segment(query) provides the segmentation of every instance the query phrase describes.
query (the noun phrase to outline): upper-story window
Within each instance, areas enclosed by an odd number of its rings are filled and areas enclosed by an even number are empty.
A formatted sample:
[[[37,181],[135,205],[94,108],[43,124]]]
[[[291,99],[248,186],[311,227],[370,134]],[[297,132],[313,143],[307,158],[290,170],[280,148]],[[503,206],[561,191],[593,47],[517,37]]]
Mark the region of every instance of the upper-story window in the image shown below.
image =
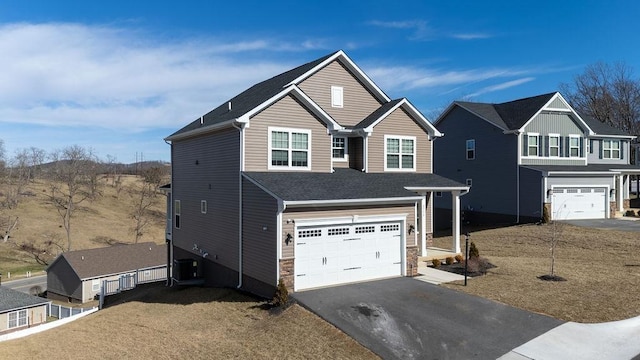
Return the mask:
[[[620,159],[620,141],[618,140],[603,140],[602,143],[602,157],[605,159]]]
[[[344,92],[343,87],[335,86],[331,86],[331,106],[337,108],[342,108],[343,106],[343,94]]]
[[[528,156],[539,156],[539,134],[535,133],[529,133],[527,137],[527,144]]]
[[[401,136],[395,136],[385,135],[385,170],[408,170],[415,171],[415,153],[416,149],[415,145],[416,139],[415,137]]]
[[[549,134],[548,141],[548,152],[550,157],[559,157],[560,155],[560,135],[558,134]]]
[[[569,138],[569,156],[572,157],[579,157],[580,155],[580,137],[575,135],[570,135]]]
[[[297,129],[275,128],[269,127],[269,150],[268,169],[297,169],[306,170],[310,169],[310,144],[311,132],[308,130]]]
[[[332,140],[332,156],[333,160],[338,160],[338,161],[347,159],[347,138],[343,137],[333,137]]]
[[[174,225],[176,229],[180,229],[181,225],[180,218],[181,220],[181,201],[179,200],[175,200],[174,203],[174,215],[175,219],[174,221]]]
[[[475,158],[475,139],[469,139],[467,140],[466,141],[466,159],[469,160],[474,160]]]

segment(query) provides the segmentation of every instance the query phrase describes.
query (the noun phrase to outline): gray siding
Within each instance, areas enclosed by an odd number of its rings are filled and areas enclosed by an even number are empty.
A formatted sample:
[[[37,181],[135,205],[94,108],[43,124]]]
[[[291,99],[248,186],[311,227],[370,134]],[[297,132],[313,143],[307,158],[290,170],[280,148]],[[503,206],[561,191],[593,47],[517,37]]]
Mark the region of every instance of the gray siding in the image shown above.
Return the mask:
[[[299,86],[302,90],[335,120],[340,124],[344,126],[354,126],[378,108],[382,104],[338,61],[334,61],[307,79],[302,82]],[[331,86],[339,86],[343,87],[343,108],[335,108],[331,106]]]
[[[385,135],[408,136],[412,136],[416,137],[416,172],[423,173],[432,173],[431,161],[433,142],[429,141],[427,132],[421,126],[417,124],[407,112],[400,108],[397,109],[374,127],[372,135],[368,138],[368,151],[367,158],[368,166],[367,168],[369,173],[384,172]]]
[[[82,285],[81,281],[68,262],[63,257],[59,257],[48,269],[47,274],[47,291],[66,297],[71,297],[80,301],[82,301]]]
[[[563,113],[562,114],[554,113],[541,113],[533,119],[525,128],[525,132],[536,132],[542,135],[552,133],[556,133],[562,136],[567,136],[570,134],[575,134],[579,135],[584,133],[584,131],[573,117]]]
[[[521,161],[522,165],[585,165],[586,149],[585,133],[578,121],[568,114],[562,113],[541,113],[525,127],[525,135],[528,133],[538,133],[540,137],[540,157],[533,157],[531,158],[523,157]],[[569,158],[567,153],[568,149],[567,137],[570,135],[579,135],[583,138],[580,158]],[[560,147],[561,154],[560,158],[550,158],[548,154],[548,134],[558,134],[562,143]],[[523,135],[522,147],[524,156],[527,143]]]
[[[311,130],[311,171],[322,172],[331,172],[331,137],[327,132],[326,125],[317,118],[305,108],[293,96],[286,96],[260,113],[253,117],[249,127],[245,129],[245,171],[268,171],[268,127],[279,127]]]
[[[543,198],[544,194],[543,185],[543,178],[541,173],[537,171],[521,167],[520,172],[520,216],[525,218],[542,219]]]
[[[174,220],[173,245],[200,257],[198,250],[193,250],[195,245],[209,254],[208,259],[233,270],[238,270],[239,251],[238,247],[239,217],[239,158],[240,150],[238,129],[231,128],[207,135],[174,142],[172,146],[172,190],[173,200],[181,200],[181,229],[176,229]],[[208,210],[206,214],[202,214],[200,210],[201,200],[207,200]]]
[[[273,286],[277,285],[277,243],[278,239],[277,232],[277,200],[270,196],[248,180],[243,179],[243,274]]]
[[[500,214],[516,214],[517,184],[517,137],[513,135],[504,135],[502,130],[494,126],[461,108],[456,106],[438,125],[438,129],[446,135],[434,142],[434,173],[452,179],[464,184],[467,179],[472,179],[472,186],[469,193],[459,198],[462,209],[469,207],[475,211]],[[451,199],[450,194],[444,192],[442,197],[435,197],[435,208],[451,209]],[[466,139],[475,139],[476,143],[475,160],[466,160]]]
[[[560,98],[556,98],[555,100],[551,102],[548,106],[548,108],[561,109],[568,109],[568,108],[563,102]]]
[[[621,159],[601,159],[601,154],[600,154],[602,147],[602,140],[605,138],[592,138],[588,140],[592,146],[590,148],[587,155],[588,159],[588,163],[593,164],[630,164],[630,144],[628,140],[624,140],[616,139],[621,141]]]

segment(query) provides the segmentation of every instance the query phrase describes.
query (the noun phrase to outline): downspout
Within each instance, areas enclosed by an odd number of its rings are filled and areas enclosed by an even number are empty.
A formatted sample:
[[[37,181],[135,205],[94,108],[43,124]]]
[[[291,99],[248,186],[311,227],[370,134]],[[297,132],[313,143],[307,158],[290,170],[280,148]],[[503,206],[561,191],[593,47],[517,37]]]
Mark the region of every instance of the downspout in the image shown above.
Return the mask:
[[[238,193],[239,198],[238,203],[239,207],[238,212],[239,229],[238,240],[239,255],[238,270],[238,283],[237,288],[240,289],[243,284],[243,238],[242,234],[243,230],[243,215],[242,211],[243,207],[243,198],[242,194],[243,190],[242,183],[242,172],[244,169],[244,125],[237,126],[237,123],[232,123],[233,127],[239,130],[240,154],[240,163],[238,177],[239,195]],[[229,107],[231,107],[231,103],[229,103]]]
[[[283,231],[282,227],[283,221],[283,215],[286,208],[286,202],[282,200],[278,200],[278,210],[276,218],[277,219],[277,223],[276,227],[277,231],[276,239],[277,243],[276,264],[276,287],[281,277],[280,272],[280,261],[282,257],[282,247],[283,235],[282,237]]]
[[[166,267],[167,282],[166,286],[173,287],[173,278],[172,274],[173,262],[173,242],[172,238],[170,239],[166,239],[167,247],[167,269]],[[165,139],[165,143],[170,146],[171,158],[171,188],[169,194],[171,194],[168,207],[171,209],[171,214],[168,214],[173,221],[173,165],[173,152],[172,143],[166,140]],[[171,229],[172,236],[174,232],[173,229],[174,224],[172,220],[171,225]],[[165,227],[165,234],[166,232],[166,225]]]
[[[521,143],[522,139],[520,131],[516,132],[517,140],[517,148],[516,175],[517,179],[516,184],[517,184],[516,189],[516,223],[520,223],[520,175],[519,166],[521,162],[522,148],[523,144]]]

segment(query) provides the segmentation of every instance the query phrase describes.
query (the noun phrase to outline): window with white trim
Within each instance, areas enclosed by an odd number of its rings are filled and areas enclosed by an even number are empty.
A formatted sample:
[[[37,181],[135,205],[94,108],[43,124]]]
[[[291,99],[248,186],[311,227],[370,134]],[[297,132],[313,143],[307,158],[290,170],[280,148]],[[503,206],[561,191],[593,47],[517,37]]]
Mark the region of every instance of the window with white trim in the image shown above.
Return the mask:
[[[344,92],[343,87],[335,86],[331,86],[331,106],[335,108],[342,108],[343,106],[343,96]]]
[[[92,292],[96,292],[100,291],[100,280],[98,279],[94,280],[92,280],[92,289],[91,287]]]
[[[8,313],[8,329],[25,326],[27,325],[27,309],[22,309],[24,310],[20,310],[13,312]]]
[[[179,200],[175,200],[174,203],[174,225],[176,229],[180,229],[180,225],[181,205],[181,201]]]
[[[603,148],[602,151],[603,156],[601,156],[605,159],[620,159],[620,141],[618,140],[603,140],[602,143]]]
[[[311,130],[280,128],[273,128],[269,127],[269,160],[268,169],[291,169],[310,170],[310,149]]]
[[[202,214],[206,214],[208,209],[207,200],[201,200],[201,212]]]
[[[347,153],[348,155],[347,146],[347,142],[348,144],[347,138],[343,137],[332,137],[332,156],[333,160],[343,161],[347,160]]]
[[[579,157],[580,155],[580,137],[578,136],[570,135],[569,138],[569,156],[572,157]]]
[[[406,170],[415,171],[415,165],[416,149],[415,145],[416,141],[416,137],[400,136],[391,136],[385,135],[385,170]]]
[[[467,179],[466,180],[466,185],[470,187],[472,186],[472,180],[473,179],[469,178]]]
[[[560,135],[558,134],[549,134],[548,141],[548,152],[550,157],[560,157]]]
[[[469,160],[474,160],[475,158],[475,139],[470,139],[466,140],[466,146],[465,144],[466,150],[466,159]]]
[[[539,134],[535,133],[529,133],[527,137],[528,141],[527,147],[528,151],[528,156],[539,156]]]

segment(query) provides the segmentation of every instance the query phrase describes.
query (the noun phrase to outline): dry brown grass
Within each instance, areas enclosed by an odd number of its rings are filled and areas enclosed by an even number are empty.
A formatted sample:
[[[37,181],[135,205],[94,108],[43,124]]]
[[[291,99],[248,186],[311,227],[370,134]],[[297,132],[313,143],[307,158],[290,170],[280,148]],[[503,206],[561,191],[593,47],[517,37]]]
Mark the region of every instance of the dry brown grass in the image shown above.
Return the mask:
[[[488,298],[517,307],[552,316],[563,320],[583,322],[599,322],[619,320],[640,315],[640,248],[640,235],[636,232],[604,230],[563,225],[561,240],[557,248],[556,263],[556,274],[568,280],[563,282],[542,281],[536,277],[550,273],[550,248],[547,242],[551,226],[534,224],[482,230],[471,231],[471,241],[475,242],[481,254],[498,267],[490,270],[487,275],[469,280],[466,288],[461,282],[444,285],[450,288]],[[450,244],[450,237],[439,237],[435,243]]]
[[[4,342],[0,348],[0,358],[111,359],[227,359],[231,358],[250,359],[254,358],[269,359],[322,358],[345,359],[373,359],[378,357],[337,329],[296,304],[276,316],[262,309],[263,302],[229,289],[195,288],[179,290],[160,287],[151,289],[143,298],[108,308],[64,326],[25,338]]]
[[[102,195],[94,200],[85,200],[80,206],[72,220],[72,250],[109,246],[104,240],[122,243],[131,243],[135,240],[131,228],[133,221],[129,214],[129,207],[132,201],[124,189],[116,197],[116,191],[111,182],[104,178],[102,182]],[[49,188],[45,182],[37,181],[29,185],[26,191],[29,195],[21,197],[21,201],[17,209],[3,212],[5,216],[9,214],[20,217],[17,229],[12,232],[12,240],[19,242],[32,240],[41,241],[52,234],[66,244],[66,234],[59,216],[55,209],[47,202],[46,193]],[[16,275],[28,271],[42,270],[43,266],[37,264],[33,259],[18,251],[12,243],[3,244],[0,240],[0,272],[5,274],[9,271]],[[164,243],[164,215],[166,211],[165,195],[159,194],[152,209],[162,215],[152,223],[141,241],[152,241],[158,243]],[[129,186],[141,179],[134,176],[123,176],[125,186]]]

